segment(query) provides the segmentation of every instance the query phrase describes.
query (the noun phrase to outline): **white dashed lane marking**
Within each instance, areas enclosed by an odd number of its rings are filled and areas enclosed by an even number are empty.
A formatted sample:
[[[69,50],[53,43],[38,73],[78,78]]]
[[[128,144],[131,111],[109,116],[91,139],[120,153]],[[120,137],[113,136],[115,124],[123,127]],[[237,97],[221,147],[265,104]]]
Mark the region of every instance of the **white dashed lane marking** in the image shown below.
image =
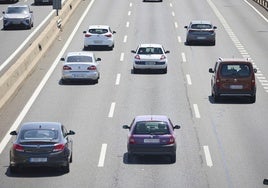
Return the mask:
[[[186,74],[186,77],[188,85],[192,85],[191,78],[189,74]]]
[[[116,79],[115,85],[119,85],[121,76],[122,75],[118,73]]]
[[[206,160],[207,166],[212,167],[213,165],[213,164],[210,153],[209,148],[208,146],[203,146],[204,151]]]
[[[126,25],[126,27],[129,27],[130,24],[127,20]]]
[[[177,39],[180,44],[181,42],[181,37],[179,36],[178,35]]]
[[[124,62],[124,53],[121,53],[120,58],[121,63],[123,60]]]
[[[123,41],[125,44],[127,41],[127,35],[125,35]]]
[[[199,112],[198,105],[197,104],[193,104],[194,111],[195,115],[196,118],[200,118],[201,117]]]
[[[183,60],[181,61],[186,62],[186,56],[184,52],[181,53],[182,59]]]
[[[110,110],[108,116],[110,118],[112,118],[114,113],[115,108],[115,104],[117,103],[113,102],[112,101],[110,108]]]
[[[106,156],[107,144],[103,143],[105,144],[102,144],[100,155],[98,165],[98,167],[103,167],[104,166],[105,156]]]

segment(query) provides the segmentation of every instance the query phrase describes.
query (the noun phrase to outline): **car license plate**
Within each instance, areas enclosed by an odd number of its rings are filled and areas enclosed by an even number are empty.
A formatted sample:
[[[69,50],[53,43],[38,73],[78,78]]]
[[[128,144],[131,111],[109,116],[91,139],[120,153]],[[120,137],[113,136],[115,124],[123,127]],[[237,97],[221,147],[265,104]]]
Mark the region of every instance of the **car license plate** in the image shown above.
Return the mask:
[[[243,85],[230,85],[230,89],[243,89]]]
[[[14,20],[16,21],[12,21],[13,24],[20,24],[20,21]]]
[[[47,162],[47,158],[30,158],[30,162],[34,163]]]
[[[83,78],[87,77],[83,74],[73,74],[73,76],[72,74],[73,78]]]
[[[198,37],[196,38],[201,40],[203,39],[206,39],[206,37]]]
[[[48,0],[42,0],[43,3],[48,3],[50,1]]]
[[[144,139],[144,143],[160,143],[160,140],[158,139]]]
[[[146,61],[146,65],[152,65],[156,64],[152,61],[148,61],[147,63]]]
[[[103,42],[100,40],[94,40],[94,43],[97,44],[101,44]]]

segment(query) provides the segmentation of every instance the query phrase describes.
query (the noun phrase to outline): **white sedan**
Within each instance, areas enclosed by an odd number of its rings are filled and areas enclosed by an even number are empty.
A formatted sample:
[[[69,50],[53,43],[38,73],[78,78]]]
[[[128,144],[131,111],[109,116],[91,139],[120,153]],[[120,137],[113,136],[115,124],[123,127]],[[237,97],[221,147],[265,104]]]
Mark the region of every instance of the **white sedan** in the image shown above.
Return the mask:
[[[163,74],[167,73],[167,66],[168,60],[166,54],[167,53],[169,53],[169,51],[165,51],[162,45],[160,44],[140,44],[137,48],[136,50],[132,50],[131,52],[135,54],[134,58],[133,67],[133,72],[134,74],[138,72],[138,70],[153,69],[158,70],[162,70]]]
[[[114,39],[113,34],[117,33],[116,32],[111,30],[111,28],[107,25],[90,25],[87,31],[83,31],[84,35],[84,49],[87,49],[91,47],[108,47],[111,51],[114,47]]]
[[[92,80],[96,82],[97,84],[99,77],[100,79],[99,64],[100,58],[96,58],[93,52],[87,52],[81,51],[83,52],[69,52],[66,57],[67,58],[61,58],[61,61],[64,61],[62,68],[62,83],[64,83],[68,80]]]

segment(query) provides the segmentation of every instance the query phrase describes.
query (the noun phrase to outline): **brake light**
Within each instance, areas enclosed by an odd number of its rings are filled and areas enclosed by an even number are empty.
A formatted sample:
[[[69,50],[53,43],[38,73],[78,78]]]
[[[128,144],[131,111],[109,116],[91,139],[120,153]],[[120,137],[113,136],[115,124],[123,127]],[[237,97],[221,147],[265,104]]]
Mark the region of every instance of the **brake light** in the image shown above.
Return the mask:
[[[66,65],[64,65],[63,68],[63,70],[72,70],[72,68]]]
[[[91,37],[91,35],[89,34],[85,34],[85,37]]]
[[[104,36],[108,37],[112,37],[112,34],[107,34]]]
[[[55,144],[53,150],[55,152],[61,151],[64,150],[65,146],[64,144]]]
[[[138,59],[140,59],[140,57],[141,56],[137,55],[133,58]]]
[[[23,146],[22,146],[19,144],[14,144],[13,147],[13,149],[17,151],[24,152],[24,150]]]
[[[160,58],[160,60],[166,59],[166,56],[164,55],[163,54]]]
[[[86,69],[88,70],[96,70],[96,66],[91,66]]]
[[[174,136],[170,136],[168,143],[169,144],[174,144],[175,143],[175,139]]]
[[[130,136],[129,139],[129,144],[135,144],[135,140],[133,136]]]

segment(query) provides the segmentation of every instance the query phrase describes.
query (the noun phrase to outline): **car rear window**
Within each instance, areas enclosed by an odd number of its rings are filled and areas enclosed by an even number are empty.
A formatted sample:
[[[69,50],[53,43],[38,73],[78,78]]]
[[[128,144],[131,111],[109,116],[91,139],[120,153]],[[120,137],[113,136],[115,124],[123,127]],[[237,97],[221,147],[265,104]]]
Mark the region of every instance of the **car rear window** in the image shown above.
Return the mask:
[[[92,62],[92,57],[90,56],[83,56],[79,55],[81,56],[70,56],[67,58],[67,62]]]
[[[53,140],[58,138],[58,131],[51,129],[32,129],[30,130],[24,130],[20,135],[20,139],[23,140]]]
[[[89,29],[89,33],[96,34],[104,34],[108,32],[108,29]]]
[[[160,48],[149,47],[145,48],[146,47],[141,47],[140,49],[139,47],[138,54],[163,54],[163,50]]]
[[[220,71],[222,76],[227,77],[234,77],[232,76],[239,77],[246,77],[250,76],[251,70],[249,66],[250,65],[244,64],[225,64],[221,66],[221,71]]]
[[[170,129],[169,131],[168,124],[166,122],[160,121],[139,121],[141,122],[137,122],[134,129],[134,134],[155,134],[157,135],[170,134]]]
[[[208,24],[192,24],[191,27],[193,29],[212,29],[212,25]]]

